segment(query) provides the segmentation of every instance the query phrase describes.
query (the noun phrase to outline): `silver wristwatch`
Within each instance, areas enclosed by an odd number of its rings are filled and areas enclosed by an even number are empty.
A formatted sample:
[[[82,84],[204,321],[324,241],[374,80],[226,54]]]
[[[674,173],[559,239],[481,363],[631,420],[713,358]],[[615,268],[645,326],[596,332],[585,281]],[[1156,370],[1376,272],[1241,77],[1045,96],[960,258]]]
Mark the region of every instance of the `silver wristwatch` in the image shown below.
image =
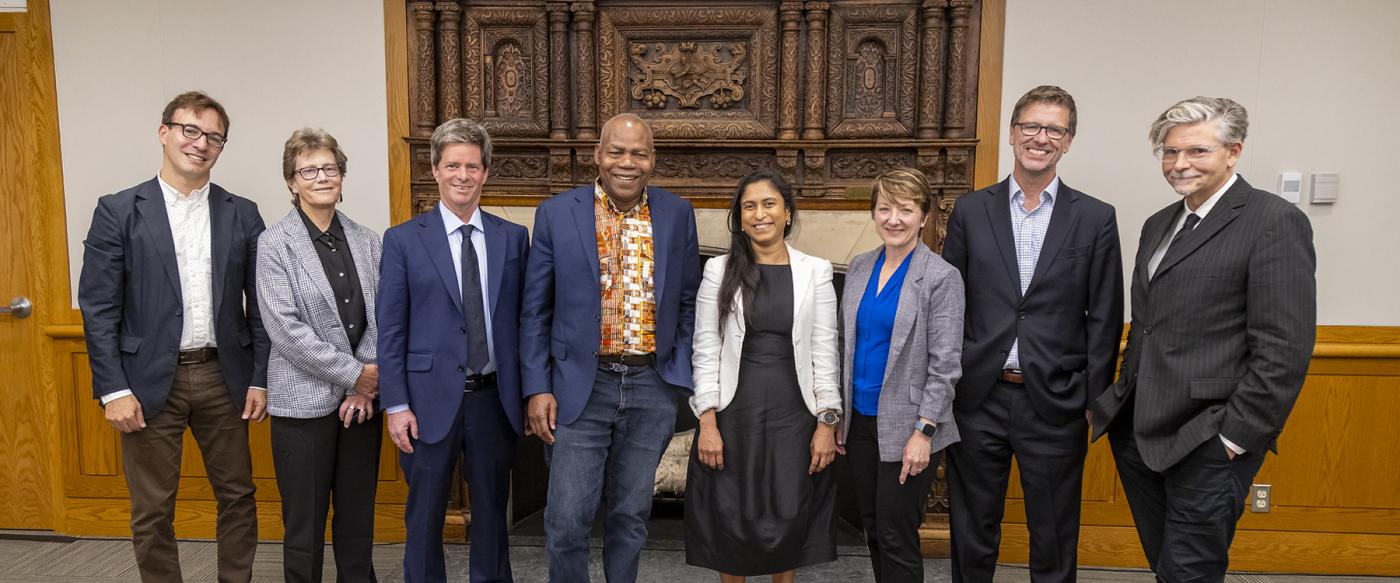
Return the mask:
[[[838,411],[831,409],[821,411],[817,414],[817,418],[820,423],[830,426],[836,425],[839,421],[841,415]]]

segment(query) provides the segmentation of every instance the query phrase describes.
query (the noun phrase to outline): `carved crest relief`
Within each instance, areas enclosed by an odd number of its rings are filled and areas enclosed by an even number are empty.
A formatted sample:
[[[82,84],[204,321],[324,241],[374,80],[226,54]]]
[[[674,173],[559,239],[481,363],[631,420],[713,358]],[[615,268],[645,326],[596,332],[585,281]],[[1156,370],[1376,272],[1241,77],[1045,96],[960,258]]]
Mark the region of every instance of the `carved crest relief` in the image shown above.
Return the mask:
[[[744,98],[745,65],[747,50],[744,43],[732,43],[683,41],[674,43],[632,43],[630,51],[632,61],[636,68],[631,75],[632,82],[631,95],[645,106],[652,109],[666,108],[668,98],[675,98],[682,109],[697,109],[702,107],[701,100],[708,97],[709,106],[714,109],[725,109]]]

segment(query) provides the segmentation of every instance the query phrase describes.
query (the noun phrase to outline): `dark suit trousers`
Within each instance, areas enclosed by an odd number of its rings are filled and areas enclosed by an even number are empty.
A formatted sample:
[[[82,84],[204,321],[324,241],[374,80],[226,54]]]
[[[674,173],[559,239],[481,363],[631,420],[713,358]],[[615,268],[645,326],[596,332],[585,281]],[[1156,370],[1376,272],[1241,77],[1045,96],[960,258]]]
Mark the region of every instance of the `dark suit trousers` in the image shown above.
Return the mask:
[[[956,416],[961,441],[947,448],[949,481],[953,581],[987,583],[993,580],[1001,538],[1001,526],[1012,457],[1016,459],[1024,496],[1027,525],[1030,537],[1030,580],[1040,583],[1075,581],[1083,468],[1088,439],[1086,418],[1080,417],[1060,426],[1049,422],[1036,415],[1027,393],[1031,387],[998,381],[979,409]]]
[[[372,420],[345,428],[335,412],[319,418],[305,419],[273,417],[271,423],[271,440],[278,487],[281,494],[284,530],[283,555],[284,581],[291,583],[319,583],[322,579],[326,520],[333,496],[335,512],[331,523],[338,583],[377,581],[372,564],[375,501],[379,456],[382,437],[382,416],[376,415]]]
[[[1223,581],[1228,567],[1228,553],[1237,524],[1243,513],[1250,486],[1263,461],[1263,453],[1249,452],[1229,459],[1226,447],[1217,436],[1209,438],[1175,465],[1162,472],[1151,471],[1141,457],[1133,431],[1133,408],[1131,399],[1118,414],[1109,432],[1111,447],[1145,555],[1159,580],[1170,582]]]
[[[188,425],[198,445],[217,503],[216,531],[217,535],[218,579],[221,583],[249,582],[257,544],[257,519],[246,421],[241,419],[242,409],[233,405],[224,384],[218,360],[177,366],[167,404],[155,417],[146,419],[146,429],[121,435],[123,466],[132,501],[131,523],[135,553],[143,582],[182,582],[174,529],[175,499],[179,484],[183,434]]]
[[[853,414],[849,421],[851,427],[846,442],[847,462],[853,483],[876,581],[882,583],[923,582],[923,564],[918,529],[924,518],[926,501],[936,472],[936,455],[926,470],[899,484],[902,462],[881,462],[879,454],[876,417]]]
[[[472,583],[513,581],[508,552],[507,511],[510,471],[515,455],[517,437],[501,406],[498,393],[493,389],[465,394],[457,414],[457,421],[442,441],[430,445],[414,439],[412,454],[399,454],[409,491],[405,512],[407,534],[404,555],[405,582],[410,583],[438,583],[446,581],[442,534],[452,475],[460,452],[462,459],[462,471],[468,487],[471,514],[469,576]]]

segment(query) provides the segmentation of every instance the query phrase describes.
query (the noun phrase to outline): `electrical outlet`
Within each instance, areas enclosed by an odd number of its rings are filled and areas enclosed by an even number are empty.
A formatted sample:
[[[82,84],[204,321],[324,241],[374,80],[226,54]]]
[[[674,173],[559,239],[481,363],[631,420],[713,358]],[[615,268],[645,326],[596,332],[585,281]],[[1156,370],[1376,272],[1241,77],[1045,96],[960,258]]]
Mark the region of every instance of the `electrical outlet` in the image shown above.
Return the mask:
[[[1253,484],[1250,495],[1250,506],[1251,512],[1260,513],[1269,513],[1271,506],[1271,485],[1265,484]]]

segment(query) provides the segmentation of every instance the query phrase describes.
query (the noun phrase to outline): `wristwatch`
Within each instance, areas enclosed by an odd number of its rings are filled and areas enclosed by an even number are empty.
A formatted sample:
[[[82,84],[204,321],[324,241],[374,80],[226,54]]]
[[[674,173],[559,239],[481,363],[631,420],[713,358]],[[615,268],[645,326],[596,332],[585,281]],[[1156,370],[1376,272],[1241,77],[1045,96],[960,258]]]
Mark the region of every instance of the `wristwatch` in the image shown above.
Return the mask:
[[[937,428],[935,424],[919,419],[914,424],[915,431],[921,433],[926,437],[931,438],[935,435]]]
[[[839,412],[833,409],[828,409],[822,411],[817,414],[817,418],[820,423],[830,426],[833,426],[837,424],[841,416]]]

